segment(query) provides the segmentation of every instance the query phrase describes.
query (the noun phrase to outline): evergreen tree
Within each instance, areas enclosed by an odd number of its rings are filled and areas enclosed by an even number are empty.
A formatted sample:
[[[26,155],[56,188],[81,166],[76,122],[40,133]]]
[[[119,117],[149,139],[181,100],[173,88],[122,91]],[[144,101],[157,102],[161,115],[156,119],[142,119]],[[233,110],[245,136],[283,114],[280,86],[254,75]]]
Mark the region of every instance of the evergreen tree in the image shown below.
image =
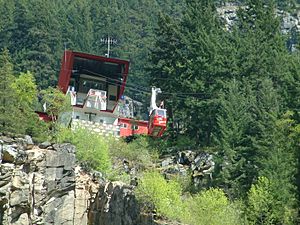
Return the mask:
[[[25,133],[25,127],[22,120],[22,114],[20,110],[16,106],[16,95],[11,87],[11,85],[15,79],[13,75],[13,67],[9,53],[7,49],[4,49],[1,54],[0,57],[0,104],[0,129],[2,132]]]
[[[10,110],[6,107],[9,106],[11,101],[12,92],[9,88],[10,85],[13,80],[12,69],[12,65],[10,61],[8,50],[6,49],[1,53],[0,62],[0,69],[1,67],[0,74],[0,102],[1,102],[0,107],[1,111],[0,116],[0,122],[1,130],[6,130],[10,123],[9,118],[6,118],[8,114],[8,110]]]
[[[0,1],[0,49],[7,48],[11,45],[12,38],[14,25],[15,23],[14,13],[15,7],[14,1],[10,0],[6,1]]]
[[[255,100],[255,96],[253,95],[251,86],[247,85],[247,81],[241,82],[234,80],[227,84],[227,90],[221,95],[220,102],[220,109],[217,116],[218,131],[216,135],[216,141],[219,150],[217,159],[218,159],[215,184],[224,188],[230,198],[236,198],[244,195],[249,188],[253,178],[253,162],[253,157],[251,160],[251,142],[248,135],[248,131],[252,120],[251,110]]]
[[[93,47],[93,27],[91,11],[92,1],[85,1],[75,0],[65,4],[65,12],[63,12],[67,17],[67,27],[63,27],[63,29],[69,29],[69,31],[66,35],[65,39],[70,39],[71,41],[67,47],[77,51],[81,51],[85,52],[92,53]]]
[[[248,77],[251,82],[255,84],[256,81],[265,78],[271,78],[282,99],[282,105],[286,110],[290,107],[296,107],[290,102],[294,97],[295,95],[299,95],[299,91],[294,89],[299,85],[299,74],[295,72],[295,60],[298,56],[292,55],[287,51],[285,37],[281,34],[280,25],[280,18],[274,13],[276,10],[276,3],[272,0],[265,1],[255,0],[250,0],[246,2],[248,6],[240,9],[238,13],[239,22],[238,23],[232,34],[233,45],[236,49],[234,52],[236,65],[234,73],[238,75],[241,79],[244,77]]]
[[[271,181],[272,195],[275,201],[273,208],[276,218],[274,219],[276,223],[285,224],[282,216],[287,214],[292,217],[294,216],[292,212],[293,212],[296,206],[296,198],[295,194],[296,186],[295,182],[296,166],[297,161],[295,155],[295,149],[293,145],[293,141],[289,136],[289,128],[290,124],[289,120],[284,119],[280,119],[278,96],[273,87],[273,83],[269,78],[260,83],[256,106],[254,114],[255,118],[252,129],[252,143],[255,154],[254,163],[256,167],[258,176],[262,176],[267,178]]]
[[[7,49],[4,49],[0,56],[0,125],[0,132],[6,132],[20,134],[27,134],[31,135],[35,138],[44,140],[47,135],[47,127],[44,122],[40,121],[37,115],[34,111],[34,107],[37,100],[37,96],[36,85],[33,77],[30,73],[22,74],[17,78],[13,76],[13,66]]]
[[[195,93],[194,96],[186,99],[182,110],[186,113],[187,133],[191,137],[195,137],[200,144],[207,146],[212,145],[212,134],[216,126],[217,95],[221,86],[220,77],[224,75],[223,72],[224,53],[223,49],[226,44],[224,33],[218,16],[214,4],[212,0],[199,1],[191,0],[187,0],[187,6],[183,16],[182,26],[183,43],[185,47],[182,50],[184,60],[183,64],[184,70],[180,78],[181,90],[185,92]]]
[[[17,56],[19,72],[28,70],[34,73],[39,86],[44,88],[50,85],[54,86],[57,82],[57,74],[59,69],[59,65],[56,60],[58,55],[58,53],[62,53],[63,46],[62,46],[60,33],[58,28],[58,22],[55,17],[52,4],[48,1],[33,1],[29,2],[31,7],[26,16],[31,20],[32,24],[27,29],[22,43],[24,47],[23,52]],[[61,45],[60,52],[58,45]]]
[[[178,21],[173,21],[172,18],[166,15],[160,14],[158,25],[158,27],[156,30],[156,42],[155,46],[152,50],[150,59],[151,63],[147,68],[149,72],[150,80],[150,84],[157,87],[161,88],[163,92],[161,97],[165,100],[168,113],[169,122],[171,135],[174,137],[175,133],[179,133],[179,127],[180,126],[176,126],[177,121],[184,120],[184,116],[181,112],[183,103],[183,101],[175,92],[180,92],[181,88],[181,83],[180,76],[182,72],[182,68],[181,49],[183,48],[182,43],[182,38],[180,34],[180,30],[178,25]],[[166,92],[170,92],[175,94],[169,95],[163,94]],[[182,125],[180,129],[185,129]]]

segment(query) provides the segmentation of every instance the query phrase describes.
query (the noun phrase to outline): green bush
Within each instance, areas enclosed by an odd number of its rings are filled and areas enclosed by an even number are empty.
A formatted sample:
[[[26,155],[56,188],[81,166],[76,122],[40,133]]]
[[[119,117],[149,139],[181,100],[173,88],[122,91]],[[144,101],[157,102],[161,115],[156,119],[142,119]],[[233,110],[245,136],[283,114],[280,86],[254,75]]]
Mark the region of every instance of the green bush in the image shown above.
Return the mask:
[[[240,225],[241,223],[240,217],[240,213],[236,205],[232,204],[227,198],[224,193],[221,189],[208,189],[210,190],[203,191],[198,194],[194,196],[189,198],[184,204],[185,212],[183,219],[184,222],[189,224],[198,225]]]
[[[37,114],[35,113],[33,113],[27,117],[26,123],[26,134],[32,136],[33,140],[37,142],[42,142],[49,139],[49,125],[47,122],[40,120]]]
[[[72,131],[66,128],[60,128],[56,135],[56,141],[60,143],[65,142],[70,142],[76,146],[76,155],[78,160],[87,164],[90,168],[106,173],[110,172],[111,166],[111,161],[110,161],[108,145],[104,138],[96,134],[94,134],[87,130],[83,129],[79,129]]]
[[[137,198],[141,201],[149,204],[154,205],[157,211],[158,215],[162,215],[167,217],[171,219],[176,219],[180,220],[182,214],[182,210],[181,191],[181,187],[177,182],[173,181],[168,182],[157,172],[146,172],[143,176],[139,182],[136,192]]]
[[[131,142],[130,143],[126,143],[123,139],[117,140],[112,138],[106,139],[108,143],[109,149],[110,154],[112,158],[119,159],[125,159],[143,167],[147,167],[149,166],[151,167],[153,163],[152,162],[158,158],[157,153],[156,151],[149,147],[147,137],[141,136],[139,136]]]
[[[252,185],[250,190],[249,190],[247,202],[247,207],[245,211],[247,219],[249,224],[295,224],[295,218],[297,214],[296,210],[292,208],[287,205],[283,205],[280,201],[277,200],[275,183],[265,177],[259,177],[258,182]]]
[[[194,196],[185,196],[183,202],[182,191],[179,183],[172,181],[167,182],[158,172],[147,172],[142,177],[136,190],[136,194],[139,200],[149,205],[154,205],[159,215],[164,216],[170,219],[181,221],[181,222],[193,225],[238,225],[242,224],[240,208],[238,204],[232,203],[228,200],[224,193],[221,189],[210,189],[202,192]]]

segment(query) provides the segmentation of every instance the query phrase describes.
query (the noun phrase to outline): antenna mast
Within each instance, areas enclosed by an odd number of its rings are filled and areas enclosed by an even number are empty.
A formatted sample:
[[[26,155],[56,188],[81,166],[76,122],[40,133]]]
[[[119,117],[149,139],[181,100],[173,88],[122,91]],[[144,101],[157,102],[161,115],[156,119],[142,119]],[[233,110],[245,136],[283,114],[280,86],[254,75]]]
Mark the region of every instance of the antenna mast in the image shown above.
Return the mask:
[[[107,38],[103,38],[102,37],[101,42],[107,44],[107,53],[105,55],[108,59],[110,55],[110,45],[118,43],[117,42],[117,40],[112,38],[109,36]]]

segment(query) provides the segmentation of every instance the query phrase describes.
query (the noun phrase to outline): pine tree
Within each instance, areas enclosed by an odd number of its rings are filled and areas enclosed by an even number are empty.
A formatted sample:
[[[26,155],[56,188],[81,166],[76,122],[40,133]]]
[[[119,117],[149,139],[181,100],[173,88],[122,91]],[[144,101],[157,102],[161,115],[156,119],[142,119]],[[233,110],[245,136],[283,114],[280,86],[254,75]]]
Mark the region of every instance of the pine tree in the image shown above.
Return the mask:
[[[32,24],[26,31],[25,39],[23,43],[24,47],[24,51],[20,54],[18,58],[18,62],[19,72],[26,71],[30,71],[34,74],[39,86],[44,88],[50,85],[54,86],[57,82],[58,64],[56,60],[58,55],[58,52],[62,53],[63,46],[62,46],[60,33],[58,29],[58,22],[54,16],[53,7],[51,3],[47,1],[34,1],[30,3],[31,10],[27,13],[26,17],[30,18]],[[60,50],[59,52],[59,45],[61,45]]]
[[[13,75],[13,67],[9,53],[7,49],[4,49],[0,56],[0,130],[3,132],[25,133],[25,128],[22,122],[22,114],[16,106],[16,95],[11,87],[11,85],[15,79]]]
[[[281,215],[289,215],[290,217],[294,217],[293,212],[296,206],[296,197],[295,193],[296,187],[295,180],[297,160],[295,156],[296,150],[293,145],[293,141],[289,136],[290,121],[286,119],[280,119],[280,104],[278,96],[271,80],[269,79],[264,79],[259,85],[256,107],[254,111],[255,116],[255,120],[253,123],[252,143],[255,154],[254,163],[256,167],[258,176],[263,176],[271,181],[272,195],[275,200],[273,209],[277,219],[274,220],[284,224],[284,217]]]
[[[15,8],[14,1],[10,0],[8,1],[0,1],[0,49],[7,48],[11,45],[11,41],[13,33],[14,23],[14,12]]]
[[[186,99],[182,110],[186,112],[187,133],[191,137],[195,137],[198,143],[202,145],[208,146],[212,144],[212,134],[216,127],[217,96],[219,90],[222,86],[220,78],[226,75],[223,64],[225,57],[226,39],[218,16],[213,1],[209,0],[201,1],[187,0],[187,6],[183,16],[183,21],[181,25],[182,31],[184,48],[182,50],[184,61],[184,71],[181,76],[181,82],[183,92],[196,93],[191,97]]]
[[[241,78],[246,77],[255,84],[257,80],[265,78],[271,78],[274,84],[274,86],[279,92],[283,100],[283,106],[286,110],[290,107],[295,107],[291,101],[295,96],[299,95],[299,90],[295,89],[299,84],[299,74],[294,72],[298,69],[295,68],[295,60],[298,56],[289,53],[286,47],[286,39],[282,34],[280,28],[280,18],[275,15],[276,5],[273,0],[264,1],[256,0],[249,0],[247,3],[247,7],[241,8],[238,13],[239,21],[232,34],[233,46],[235,46],[235,63],[236,61],[235,73]]]
[[[231,199],[243,196],[249,188],[252,182],[253,176],[252,171],[253,173],[253,164],[249,163],[254,160],[251,157],[251,142],[248,136],[248,132],[252,119],[251,111],[255,98],[252,92],[252,88],[247,83],[247,81],[241,82],[234,80],[226,84],[227,87],[220,99],[220,108],[217,117],[218,131],[216,135],[216,143],[218,147],[216,177],[215,184],[224,188]]]
[[[158,23],[158,27],[155,32],[156,40],[154,47],[152,49],[150,57],[150,63],[147,69],[150,82],[151,85],[161,88],[162,92],[160,98],[164,100],[168,113],[169,128],[168,131],[174,141],[180,132],[185,129],[184,123],[185,117],[185,113],[182,107],[184,104],[183,98],[179,94],[182,89],[180,77],[183,71],[183,60],[181,51],[184,47],[182,43],[182,37],[180,32],[179,22],[168,16],[160,13]]]

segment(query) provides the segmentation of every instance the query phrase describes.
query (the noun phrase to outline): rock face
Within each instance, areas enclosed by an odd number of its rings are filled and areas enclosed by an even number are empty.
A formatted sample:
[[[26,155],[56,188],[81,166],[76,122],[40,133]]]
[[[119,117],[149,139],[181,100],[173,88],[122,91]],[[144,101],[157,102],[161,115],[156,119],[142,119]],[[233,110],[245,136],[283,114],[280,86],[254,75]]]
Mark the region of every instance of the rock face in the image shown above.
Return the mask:
[[[140,217],[140,212],[139,208],[136,203],[134,195],[132,193],[132,187],[123,185],[120,183],[116,182],[114,183],[108,183],[100,188],[96,196],[96,200],[91,205],[89,212],[89,221],[96,225],[108,225],[113,224],[118,225],[137,224],[141,224]]]
[[[83,225],[87,224],[104,225],[150,225],[154,223],[151,217],[147,216],[141,216],[140,210],[131,187],[117,182],[109,183],[100,178],[84,172],[75,162],[75,147],[69,144],[59,144],[43,143],[38,146],[34,146],[30,137],[20,138],[11,138],[0,136],[0,224],[7,225],[34,225],[40,224],[49,225]]]
[[[181,151],[177,153],[177,155],[165,157],[161,162],[161,166],[163,174],[168,178],[177,175],[184,177],[190,176],[190,179],[195,187],[201,187],[202,185],[206,185],[211,181],[213,174],[215,163],[213,160],[213,156],[207,153],[203,152],[198,152],[187,150],[185,151]]]
[[[292,13],[283,11],[279,9],[276,11],[276,15],[281,18],[281,30],[283,34],[286,34],[294,30],[298,32],[300,31],[300,12],[298,9],[297,12]],[[217,10],[224,23],[227,30],[230,30],[236,21],[237,23],[237,10],[241,7],[246,7],[234,1],[230,2],[228,2],[221,6],[217,8]]]

